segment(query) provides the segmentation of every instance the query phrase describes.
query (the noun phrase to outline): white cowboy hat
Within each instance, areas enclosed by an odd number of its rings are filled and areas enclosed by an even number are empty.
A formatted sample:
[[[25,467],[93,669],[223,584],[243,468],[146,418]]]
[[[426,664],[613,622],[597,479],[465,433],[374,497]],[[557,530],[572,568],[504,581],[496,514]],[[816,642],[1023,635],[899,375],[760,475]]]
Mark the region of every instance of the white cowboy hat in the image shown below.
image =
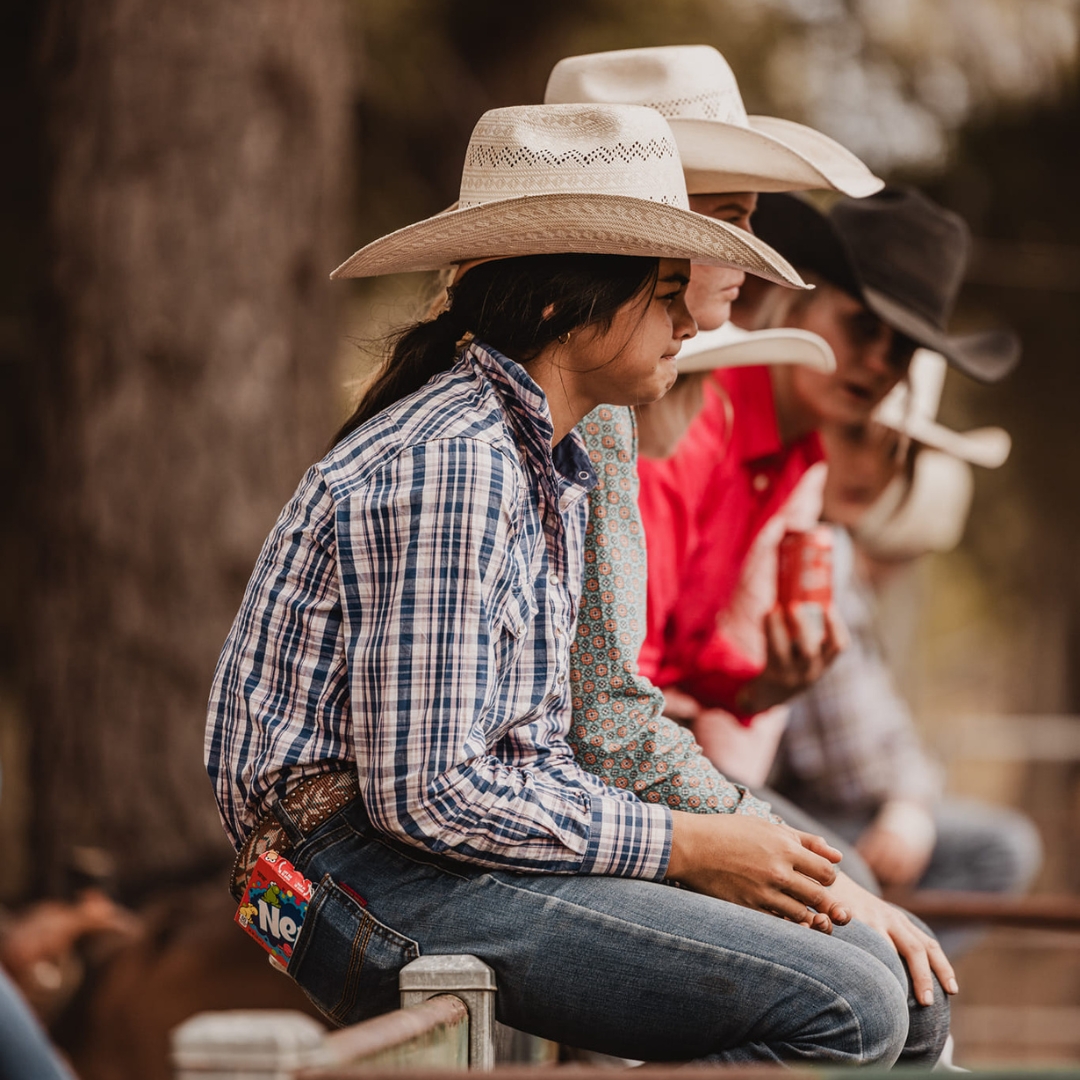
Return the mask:
[[[806,365],[824,373],[832,373],[836,365],[832,349],[824,339],[813,332],[789,328],[770,329],[755,331],[744,330],[729,321],[715,330],[698,332],[696,336],[684,342],[677,356],[677,368],[680,375],[722,368],[786,363]]]
[[[880,190],[884,184],[853,154],[832,139],[804,125],[773,117],[748,116],[732,70],[718,50],[702,44],[631,49],[568,57],[559,61],[550,74],[544,100],[549,103],[586,102],[631,103],[653,107],[668,119],[679,147],[689,193],[754,192],[829,189],[860,198]]]
[[[879,497],[865,512],[852,532],[857,542],[870,556],[887,561],[912,559],[930,552],[947,552],[956,547],[962,536],[973,496],[973,479],[971,465],[949,453],[931,449],[922,449],[916,454],[912,476],[902,475],[894,478]]]
[[[634,105],[576,104],[504,107],[484,113],[474,129],[465,155],[459,200],[454,208],[391,233],[362,248],[331,273],[332,279],[440,269],[467,261],[538,254],[585,253],[678,258],[735,267],[785,285],[807,288],[795,270],[774,250],[744,230],[690,211],[678,150],[667,122],[654,110]]]
[[[914,353],[906,380],[899,382],[873,413],[875,420],[921,444],[944,452],[967,462],[989,468],[995,468],[1005,463],[1011,448],[1011,437],[1001,427],[984,427],[963,433],[957,432],[937,422],[936,418],[945,378],[947,361],[942,354],[921,347]]]

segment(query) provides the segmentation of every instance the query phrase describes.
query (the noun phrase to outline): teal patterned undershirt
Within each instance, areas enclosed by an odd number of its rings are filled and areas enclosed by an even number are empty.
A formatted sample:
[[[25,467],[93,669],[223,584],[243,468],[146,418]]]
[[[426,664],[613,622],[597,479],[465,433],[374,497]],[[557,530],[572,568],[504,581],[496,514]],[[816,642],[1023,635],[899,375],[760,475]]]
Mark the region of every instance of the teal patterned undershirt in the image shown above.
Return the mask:
[[[590,516],[585,541],[584,586],[571,662],[573,717],[569,738],[579,763],[611,785],[630,790],[647,802],[667,804],[671,809],[702,813],[739,813],[771,818],[770,807],[742,786],[724,778],[704,755],[688,730],[663,716],[664,694],[637,672],[637,657],[644,639],[647,568],[644,533],[637,503],[636,429],[630,408],[601,405],[577,426],[600,481],[589,497]]]

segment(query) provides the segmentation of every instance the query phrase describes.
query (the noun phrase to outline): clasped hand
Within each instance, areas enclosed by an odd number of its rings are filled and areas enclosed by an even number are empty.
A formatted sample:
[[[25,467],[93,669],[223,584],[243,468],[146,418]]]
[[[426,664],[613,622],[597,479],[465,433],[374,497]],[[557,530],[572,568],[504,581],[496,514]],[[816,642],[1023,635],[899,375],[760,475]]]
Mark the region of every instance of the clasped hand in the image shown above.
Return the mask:
[[[922,1004],[932,1003],[934,974],[948,993],[958,992],[954,972],[936,940],[918,928],[901,910],[878,899],[836,869],[843,855],[819,836],[752,816],[735,814],[699,815],[673,811],[672,847],[667,876],[696,891],[776,916],[824,933],[855,918],[881,933],[903,958],[911,974],[916,998]]]

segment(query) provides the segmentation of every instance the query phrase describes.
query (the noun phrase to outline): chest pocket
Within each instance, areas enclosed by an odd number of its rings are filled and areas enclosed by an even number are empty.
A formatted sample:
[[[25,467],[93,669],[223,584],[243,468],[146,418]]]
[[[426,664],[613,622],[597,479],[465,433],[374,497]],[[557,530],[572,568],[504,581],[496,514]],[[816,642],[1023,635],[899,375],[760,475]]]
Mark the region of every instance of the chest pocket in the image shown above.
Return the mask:
[[[500,621],[501,636],[509,635],[514,640],[521,641],[526,637],[538,611],[538,606],[533,585],[519,577],[513,584],[508,592]]]

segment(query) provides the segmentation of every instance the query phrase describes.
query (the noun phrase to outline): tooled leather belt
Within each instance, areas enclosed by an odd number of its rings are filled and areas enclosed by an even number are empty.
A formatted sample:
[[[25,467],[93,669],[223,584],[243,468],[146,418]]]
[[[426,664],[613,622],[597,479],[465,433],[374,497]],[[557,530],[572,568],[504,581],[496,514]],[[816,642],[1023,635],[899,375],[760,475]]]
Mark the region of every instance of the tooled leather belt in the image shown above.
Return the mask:
[[[354,769],[325,773],[302,782],[279,802],[301,833],[309,833],[359,796],[358,778]],[[229,889],[238,902],[241,898],[258,857],[270,849],[285,854],[291,847],[291,840],[272,808],[260,820],[240,848],[233,866]]]

